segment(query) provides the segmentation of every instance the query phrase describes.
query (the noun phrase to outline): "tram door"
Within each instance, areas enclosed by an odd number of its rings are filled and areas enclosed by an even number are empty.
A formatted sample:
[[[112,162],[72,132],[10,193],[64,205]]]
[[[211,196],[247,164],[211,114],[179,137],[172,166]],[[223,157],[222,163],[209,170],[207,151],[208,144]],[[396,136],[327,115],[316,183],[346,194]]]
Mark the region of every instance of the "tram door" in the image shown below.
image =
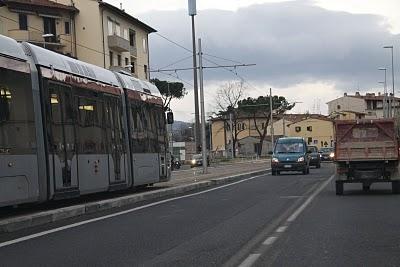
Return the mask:
[[[126,152],[122,122],[122,104],[120,98],[113,96],[105,96],[105,105],[106,117],[108,150],[110,179],[110,184],[114,184],[125,183],[126,179]]]
[[[70,87],[51,83],[49,83],[49,102],[50,106],[49,115],[50,136],[49,138],[50,174],[54,183],[55,191],[70,191],[79,187],[78,180],[78,175],[77,152],[75,132],[75,112],[74,110],[72,92]]]

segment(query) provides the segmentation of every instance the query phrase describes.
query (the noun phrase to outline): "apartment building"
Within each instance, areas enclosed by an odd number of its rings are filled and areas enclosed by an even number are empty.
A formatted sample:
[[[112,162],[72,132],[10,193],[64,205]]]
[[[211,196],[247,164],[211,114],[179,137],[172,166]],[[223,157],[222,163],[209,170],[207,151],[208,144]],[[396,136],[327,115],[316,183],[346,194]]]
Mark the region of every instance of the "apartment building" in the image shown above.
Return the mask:
[[[352,95],[345,93],[342,97],[332,100],[327,103],[328,107],[329,117],[336,119],[361,119],[365,118],[367,119],[380,118],[384,118],[384,102],[385,96],[380,93],[367,93],[363,95],[358,92]],[[392,108],[397,111],[400,106],[400,98],[394,97],[393,99]],[[386,96],[387,100],[390,96]],[[386,103],[389,105],[389,102]]]
[[[0,0],[0,34],[10,37],[20,42],[26,41],[69,56],[76,57],[77,53],[75,43],[76,43],[75,18],[79,11],[74,5],[68,5],[48,0]]]
[[[117,7],[100,0],[0,0],[0,33],[20,41],[26,41],[104,68],[116,70],[123,70],[131,72],[135,77],[145,80],[149,80],[149,52],[148,37],[150,33],[157,32],[153,28],[125,12],[121,7]]]

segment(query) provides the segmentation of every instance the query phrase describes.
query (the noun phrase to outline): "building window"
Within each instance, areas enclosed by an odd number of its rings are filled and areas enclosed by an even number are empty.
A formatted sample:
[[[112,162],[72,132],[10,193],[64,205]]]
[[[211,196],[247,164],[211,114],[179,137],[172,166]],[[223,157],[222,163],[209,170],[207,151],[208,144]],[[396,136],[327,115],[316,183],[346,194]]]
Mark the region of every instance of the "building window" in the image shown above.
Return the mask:
[[[110,19],[108,19],[108,33],[109,35],[113,35],[114,34],[113,29],[113,21]]]
[[[129,58],[125,58],[125,66],[128,66],[129,64]]]
[[[312,141],[313,143],[312,137],[308,137],[307,140],[308,145],[312,144]]]
[[[341,106],[339,105],[337,105],[337,109],[340,110],[341,108]]]
[[[143,49],[144,53],[147,53],[147,39],[145,38],[143,38]]]
[[[118,66],[121,66],[122,64],[122,59],[121,55],[117,55],[118,62]]]
[[[314,145],[318,145],[318,140],[315,140],[313,141]]]
[[[65,34],[70,34],[70,23],[71,22],[67,21],[65,23]]]
[[[299,126],[297,127],[295,127],[295,131],[297,132],[301,132],[301,127]]]
[[[134,73],[132,74],[136,73],[135,64],[134,60],[131,58],[131,67],[132,65],[131,69],[131,73]]]
[[[22,30],[28,30],[28,28],[27,15],[25,14],[19,14],[19,29]]]
[[[121,29],[119,24],[116,24],[116,27],[115,32],[117,36],[121,36]]]
[[[129,37],[130,45],[131,47],[135,47],[136,45],[135,46],[136,39],[136,35],[135,31],[131,30],[129,30]]]
[[[110,62],[110,66],[114,66],[113,57],[113,52],[111,51],[109,52]]]
[[[312,132],[312,126],[308,126],[307,128],[307,132],[308,131]]]
[[[148,70],[147,65],[144,65],[144,71],[145,77],[147,80],[148,76]]]
[[[124,39],[129,40],[128,30],[126,29],[123,30],[124,34]]]
[[[265,123],[263,121],[262,125],[262,129],[265,129]]]

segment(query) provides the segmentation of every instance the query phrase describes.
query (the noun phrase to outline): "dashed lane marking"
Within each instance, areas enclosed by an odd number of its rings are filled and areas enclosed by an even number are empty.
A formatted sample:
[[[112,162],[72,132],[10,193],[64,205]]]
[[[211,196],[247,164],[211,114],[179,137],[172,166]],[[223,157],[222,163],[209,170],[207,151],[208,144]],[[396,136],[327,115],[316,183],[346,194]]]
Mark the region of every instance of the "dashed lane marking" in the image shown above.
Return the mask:
[[[282,233],[285,232],[288,227],[289,226],[282,226],[278,228],[277,228],[276,232],[278,233]]]
[[[262,254],[251,254],[238,266],[241,267],[249,267],[253,265],[261,255]]]
[[[263,245],[271,245],[279,238],[275,236],[270,236],[272,237],[268,237],[263,243]]]

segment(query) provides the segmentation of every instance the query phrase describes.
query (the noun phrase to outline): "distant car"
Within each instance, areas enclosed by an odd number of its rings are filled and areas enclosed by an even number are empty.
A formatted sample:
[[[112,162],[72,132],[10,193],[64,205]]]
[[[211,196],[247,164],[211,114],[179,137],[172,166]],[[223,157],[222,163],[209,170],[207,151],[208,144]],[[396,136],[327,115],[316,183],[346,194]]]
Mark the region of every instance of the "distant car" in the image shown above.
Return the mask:
[[[272,154],[271,163],[272,175],[279,175],[281,171],[301,171],[304,175],[309,173],[309,155],[307,145],[304,139],[300,137],[287,137],[285,138],[279,138],[277,141],[273,151],[269,152]]]
[[[318,148],[315,146],[308,146],[308,150],[310,151],[310,166],[315,166],[317,168],[321,168],[321,155],[318,151]]]
[[[321,160],[324,161],[333,161],[334,157],[334,149],[331,147],[323,147],[325,148],[321,148],[319,152],[321,156]]]
[[[195,154],[194,156],[193,154],[192,160],[190,162],[190,166],[191,168],[199,166],[202,166],[203,165],[202,158],[202,154]],[[209,158],[208,156],[207,158],[207,166],[209,166],[210,165]]]

